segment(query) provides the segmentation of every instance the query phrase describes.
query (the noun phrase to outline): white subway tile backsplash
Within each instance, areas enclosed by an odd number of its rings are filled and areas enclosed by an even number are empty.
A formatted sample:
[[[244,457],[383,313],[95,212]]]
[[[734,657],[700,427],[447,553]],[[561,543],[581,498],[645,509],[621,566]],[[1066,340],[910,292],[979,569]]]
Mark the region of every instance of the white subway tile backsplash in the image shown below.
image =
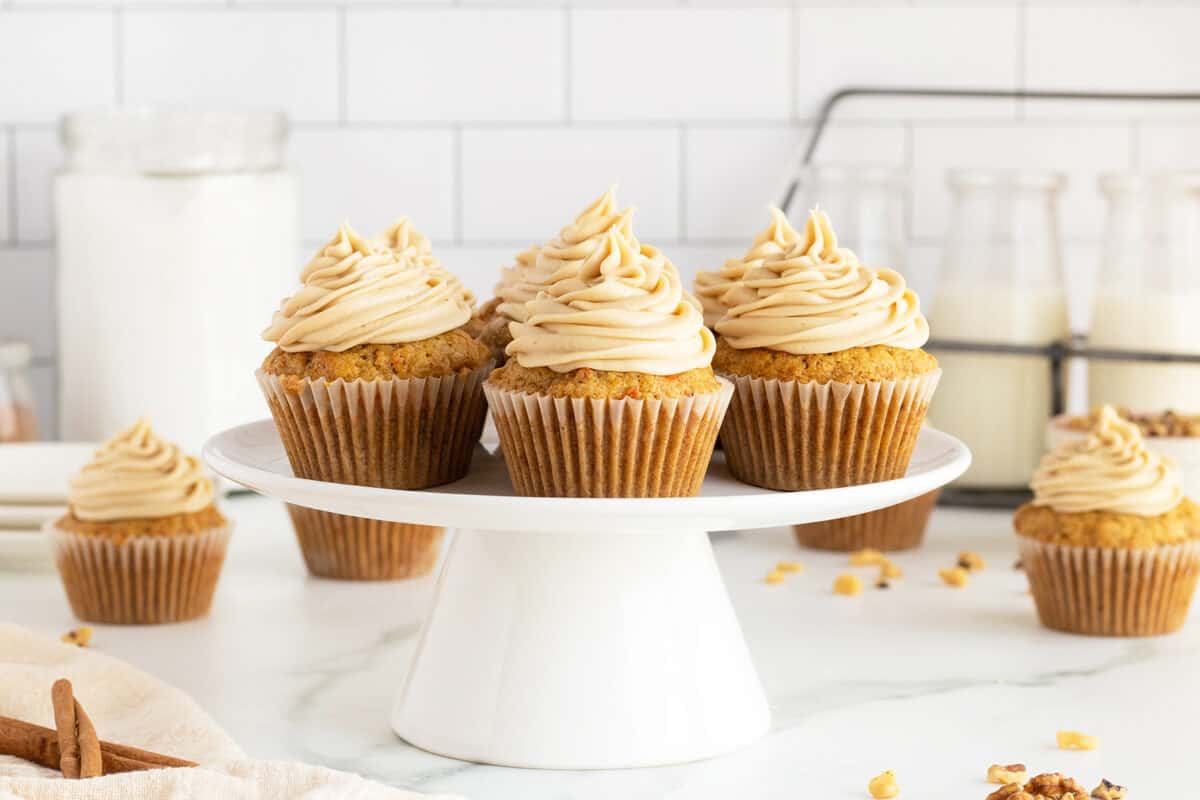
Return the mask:
[[[14,177],[19,201],[17,210],[16,241],[22,244],[47,243],[53,236],[52,203],[52,183],[54,172],[62,165],[63,155],[57,131],[51,129],[19,130],[15,132],[16,167]]]
[[[519,246],[482,246],[458,245],[433,241],[434,253],[446,268],[459,278],[471,290],[475,293],[479,304],[485,303],[493,296],[493,289],[500,276],[500,269],[513,263],[515,255],[524,248]]]
[[[915,126],[913,130],[914,235],[920,238],[939,237],[945,233],[949,221],[950,197],[946,182],[946,170],[956,167],[987,167],[1013,169],[1049,170],[1066,173],[1068,183],[1060,199],[1062,227],[1065,237],[1096,238],[1103,226],[1103,203],[1097,188],[1097,178],[1100,172],[1128,169],[1129,165],[1130,133],[1127,126],[1094,124],[1078,125],[1031,125],[931,124]]]
[[[1137,131],[1137,167],[1142,170],[1153,171],[1188,169],[1200,169],[1200,125],[1173,124],[1142,124]]]
[[[962,87],[1017,88],[1018,9],[1014,7],[921,6],[917,7],[830,7],[797,9],[795,26],[796,110],[801,119],[814,118],[825,98],[837,89],[853,86],[958,88]],[[841,117],[894,118],[898,117],[955,118],[979,116],[1012,116],[1016,105],[1009,101],[975,100],[901,100],[868,98],[843,101],[836,113]]]
[[[1087,89],[1126,92],[1193,92],[1200,83],[1200,60],[1196,56],[1196,40],[1200,25],[1200,7],[1195,4],[1164,4],[1150,8],[1139,6],[1106,7],[1101,13],[1090,7],[1032,7],[1027,10],[1026,77],[1028,89]],[[1077,117],[1082,113],[1118,119],[1133,117],[1200,117],[1200,103],[1069,103],[1047,101],[1027,103],[1026,114],[1032,117]]]
[[[124,12],[123,51],[124,101],[131,104],[250,109],[281,108],[298,121],[336,120],[338,113],[338,42],[335,10],[231,9],[206,10],[129,10]]]
[[[34,409],[37,418],[38,434],[40,439],[53,440],[58,437],[57,412],[57,367],[53,364],[38,364],[29,369],[29,378],[35,401]]]
[[[680,224],[680,131],[671,128],[655,129],[577,128],[563,129],[530,128],[513,130],[464,130],[462,143],[463,233],[464,240],[533,243],[547,240],[609,186],[617,183],[619,203],[638,206],[634,227],[639,238],[649,243],[677,238]]]
[[[0,248],[0,339],[18,339],[28,341],[32,346],[35,358],[48,358],[54,355],[56,348],[53,265],[53,252],[47,248]]]
[[[78,10],[0,10],[0,77],[0,120],[19,123],[55,121],[64,111],[112,104],[115,100],[114,23],[112,13]]]
[[[812,131],[807,125],[739,128],[692,128],[687,131],[686,166],[687,193],[686,237],[693,240],[734,239],[748,243],[767,220],[765,206],[779,203],[794,174]],[[902,125],[832,125],[825,131],[815,156],[814,162],[903,167],[906,157],[906,134]]]
[[[573,118],[584,120],[786,119],[791,111],[788,96],[788,12],[780,9],[680,9],[572,10],[571,97]]]
[[[377,233],[401,215],[409,215],[418,229],[434,239],[454,236],[454,193],[453,132],[449,130],[360,130],[334,128],[293,131],[291,146],[291,159],[301,174],[301,229],[304,239],[325,242],[344,219],[365,235]]]
[[[565,109],[565,12],[550,10],[459,9],[445,10],[349,10],[348,15],[348,106],[350,119],[356,121],[541,121],[562,119]]]

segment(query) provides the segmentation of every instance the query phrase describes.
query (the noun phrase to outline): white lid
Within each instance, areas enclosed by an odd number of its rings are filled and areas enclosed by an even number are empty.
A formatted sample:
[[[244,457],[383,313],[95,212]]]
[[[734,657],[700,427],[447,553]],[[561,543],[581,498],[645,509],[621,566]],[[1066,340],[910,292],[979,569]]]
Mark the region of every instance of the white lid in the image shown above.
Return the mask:
[[[28,343],[21,341],[6,341],[0,340],[0,369],[12,369],[26,367],[32,358],[32,348]]]

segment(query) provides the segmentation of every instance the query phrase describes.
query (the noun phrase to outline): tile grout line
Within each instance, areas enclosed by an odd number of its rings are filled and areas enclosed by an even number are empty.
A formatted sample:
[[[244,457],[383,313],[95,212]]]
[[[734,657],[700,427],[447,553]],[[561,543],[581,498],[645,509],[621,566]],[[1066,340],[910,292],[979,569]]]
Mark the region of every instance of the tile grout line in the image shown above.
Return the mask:
[[[349,99],[348,95],[349,77],[348,73],[349,61],[347,25],[347,9],[345,5],[339,5],[336,10],[338,45],[337,77],[338,83],[338,126],[343,127],[347,125],[349,120]]]
[[[569,6],[562,9],[564,20],[563,43],[563,105],[564,103],[563,114],[567,128],[573,125],[573,94],[574,88],[572,56],[573,52],[572,41],[574,23],[573,16],[573,10]]]
[[[685,124],[680,124],[677,138],[679,151],[678,156],[678,209],[679,219],[677,225],[677,234],[680,241],[687,242],[688,238],[687,211],[688,207],[687,201],[688,185],[687,160],[688,132]]]
[[[461,126],[456,125],[453,129],[452,136],[452,241],[457,245],[462,245],[464,241],[464,188],[463,165],[463,131]]]

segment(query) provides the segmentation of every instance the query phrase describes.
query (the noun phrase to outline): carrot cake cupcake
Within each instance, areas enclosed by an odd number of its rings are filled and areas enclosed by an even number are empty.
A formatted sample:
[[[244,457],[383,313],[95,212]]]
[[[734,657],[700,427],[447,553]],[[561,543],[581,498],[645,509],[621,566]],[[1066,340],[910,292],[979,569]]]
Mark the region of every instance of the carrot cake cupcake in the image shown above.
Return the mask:
[[[482,427],[485,409],[481,385],[492,364],[487,348],[463,329],[472,312],[462,286],[428,253],[416,259],[403,256],[405,249],[371,246],[345,224],[302,271],[302,288],[283,302],[262,337],[277,344],[257,373],[295,474],[303,478],[397,489],[423,489],[457,480],[466,473]],[[402,577],[428,570],[441,533],[424,526],[370,524],[340,525],[326,513],[292,510],[308,567],[317,575],[350,578]]]
[[[1014,520],[1021,556],[1041,622],[1049,628],[1077,633],[1118,636],[1152,635],[1173,632],[1184,624],[1200,570],[1200,507],[1182,495],[1179,473],[1173,462],[1148,450],[1137,427],[1108,406],[1102,408],[1087,439],[1065,441],[1043,458],[1031,481],[1034,499],[1017,510]]]
[[[607,228],[592,227],[586,241],[577,242],[569,266],[519,312],[524,319],[512,323],[507,365],[490,375],[485,388],[501,439],[502,450],[516,490],[522,495],[600,497],[689,496],[698,492],[733,387],[715,377],[710,366],[715,344],[697,308],[687,300],[676,268],[655,248],[637,242],[632,233],[632,209],[619,214]]]
[[[444,268],[432,253],[432,246],[428,238],[415,229],[408,217],[401,217],[372,242],[373,247],[389,250],[395,254],[398,260],[411,262],[425,261],[430,268],[443,274],[448,282],[461,292],[464,300],[474,314],[463,327],[470,335],[478,337],[482,333],[484,321],[475,310],[476,304],[475,295],[454,275]]]
[[[935,359],[921,349],[929,330],[915,294],[896,271],[863,266],[852,251],[838,246],[830,221],[822,211],[813,210],[802,233],[797,232],[775,211],[770,228],[761,237],[780,244],[747,261],[733,285],[719,296],[727,311],[714,327],[718,335],[714,371],[734,382],[737,390],[720,434],[730,468],[740,480],[765,488],[793,490],[828,488],[897,478],[904,474],[939,373]]]
[[[104,444],[85,467],[71,479],[68,492],[69,511],[46,527],[66,594],[75,615],[82,620],[115,624],[146,624],[184,621],[208,614],[233,527],[215,506],[213,486],[198,460],[157,437],[145,417]]]
[[[778,259],[797,245],[800,237],[791,225],[783,211],[774,207],[770,207],[771,222],[754,240],[750,249],[740,258],[728,259],[718,271],[699,271],[694,281],[694,294],[701,306],[706,326],[713,328],[724,315],[728,308],[723,296],[740,281],[751,266],[760,264],[768,259]]]

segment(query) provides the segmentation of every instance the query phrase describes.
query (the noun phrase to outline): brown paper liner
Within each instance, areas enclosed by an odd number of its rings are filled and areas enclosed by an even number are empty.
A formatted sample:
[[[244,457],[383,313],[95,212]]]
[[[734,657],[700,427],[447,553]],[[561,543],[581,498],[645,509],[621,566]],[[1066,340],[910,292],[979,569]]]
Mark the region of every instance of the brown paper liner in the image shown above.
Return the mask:
[[[287,392],[279,378],[259,370],[255,374],[270,407],[294,473],[299,477],[348,484],[398,489],[421,489],[456,481],[466,474],[482,428],[486,409],[481,386],[491,368],[491,363],[470,373],[428,378],[342,381],[303,380],[299,392]]]
[[[1040,620],[1048,628],[1073,633],[1110,636],[1149,636],[1175,632],[1184,624],[1200,571],[1200,542],[1158,546],[1152,549],[1107,548],[1057,545],[1018,535],[1022,566],[1027,576]]]
[[[342,515],[288,504],[288,509],[305,562],[310,573],[319,577],[349,580],[392,580],[423,576],[432,572],[439,554],[444,528],[412,524],[388,522]]]
[[[842,487],[902,477],[907,468],[929,402],[942,371],[936,371],[906,379],[855,384],[785,381],[724,374],[737,388],[720,433],[730,471],[738,480],[765,488],[790,491]]]
[[[505,390],[488,383],[484,388],[497,427],[507,468],[517,494],[525,496],[586,497],[671,497],[694,496],[700,489],[733,388],[728,381],[721,380],[718,391],[686,398],[652,399],[607,399],[561,398]]]
[[[76,617],[85,621],[109,624],[153,624],[177,622],[200,618],[209,612],[233,527],[231,523],[194,534],[159,536],[135,536],[118,543],[102,536],[81,534],[63,530],[51,521],[44,526],[68,600]]]
[[[875,511],[839,519],[793,526],[796,539],[801,546],[824,550],[848,552],[868,548],[884,551],[891,551],[911,549],[921,546],[929,518],[941,490],[935,490],[908,501]]]

